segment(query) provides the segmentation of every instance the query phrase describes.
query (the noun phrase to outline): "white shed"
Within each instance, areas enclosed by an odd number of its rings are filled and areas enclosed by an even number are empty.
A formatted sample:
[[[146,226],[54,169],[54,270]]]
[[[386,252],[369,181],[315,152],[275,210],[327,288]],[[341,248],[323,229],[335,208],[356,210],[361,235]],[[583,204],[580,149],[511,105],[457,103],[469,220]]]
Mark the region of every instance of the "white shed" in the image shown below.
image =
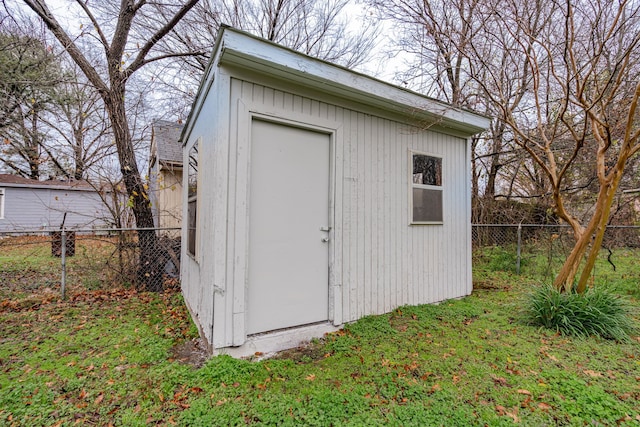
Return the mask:
[[[221,31],[182,136],[184,144],[184,165],[183,217],[182,290],[192,316],[213,352],[238,356],[286,348],[367,315],[386,313],[402,305],[431,303],[468,295],[472,290],[471,263],[470,137],[489,126],[487,118],[299,53],[226,26]]]

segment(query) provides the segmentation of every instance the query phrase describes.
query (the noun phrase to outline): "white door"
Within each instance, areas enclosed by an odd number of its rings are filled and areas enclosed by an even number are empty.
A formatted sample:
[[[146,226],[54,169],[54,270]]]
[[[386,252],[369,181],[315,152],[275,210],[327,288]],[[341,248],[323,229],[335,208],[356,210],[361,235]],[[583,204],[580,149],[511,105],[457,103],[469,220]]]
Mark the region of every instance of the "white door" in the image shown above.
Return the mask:
[[[251,334],[328,320],[328,231],[322,231],[329,226],[329,172],[330,138],[328,134],[253,119],[251,131],[251,166],[249,220],[249,278],[247,288],[247,334]]]

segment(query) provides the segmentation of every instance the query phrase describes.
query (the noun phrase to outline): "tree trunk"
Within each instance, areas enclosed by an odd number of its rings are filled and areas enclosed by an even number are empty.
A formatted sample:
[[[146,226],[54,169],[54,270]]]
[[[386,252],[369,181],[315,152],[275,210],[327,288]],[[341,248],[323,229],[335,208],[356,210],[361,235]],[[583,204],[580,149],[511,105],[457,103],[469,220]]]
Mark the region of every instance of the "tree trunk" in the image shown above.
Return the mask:
[[[79,124],[78,128],[73,130],[74,152],[74,179],[79,180],[83,179],[85,174],[85,162],[83,148],[82,121]]]
[[[476,200],[479,196],[479,186],[478,184],[479,176],[477,168],[476,153],[478,142],[478,137],[473,137],[471,144],[472,145],[471,149],[471,153],[472,181],[472,199]]]
[[[113,86],[111,93],[116,93],[116,96],[106,97],[105,104],[108,111],[115,139],[123,180],[130,205],[134,214],[138,230],[139,262],[137,273],[137,286],[148,291],[161,291],[163,287],[162,273],[163,269],[163,264],[158,252],[157,236],[155,235],[153,216],[150,201],[136,162],[135,154],[127,120],[124,99],[124,83],[120,81],[112,82],[113,85],[119,84],[118,90]]]
[[[38,148],[38,115],[35,110],[31,110],[31,129],[25,133],[25,138],[27,157],[27,162],[28,160],[30,178],[34,180],[39,180],[40,176],[40,154]]]
[[[575,278],[580,268],[580,265],[588,251],[588,256],[585,264],[582,268],[575,290],[579,293],[584,293],[587,287],[587,283],[595,264],[603,239],[611,209],[622,174],[618,171],[611,179],[601,183],[600,191],[595,206],[594,213],[590,222],[582,232],[576,230],[576,243],[569,256],[563,265],[554,282],[555,287],[566,292],[572,290]]]
[[[606,196],[604,200],[600,219],[599,219],[595,233],[595,238],[585,265],[577,285],[576,289],[578,293],[583,293],[586,289],[587,282],[592,270],[593,270],[606,230],[608,220],[610,216],[611,207],[613,203],[622,175],[618,170],[614,175],[611,183],[602,186],[605,190]],[[598,211],[598,207],[596,207],[596,211]]]

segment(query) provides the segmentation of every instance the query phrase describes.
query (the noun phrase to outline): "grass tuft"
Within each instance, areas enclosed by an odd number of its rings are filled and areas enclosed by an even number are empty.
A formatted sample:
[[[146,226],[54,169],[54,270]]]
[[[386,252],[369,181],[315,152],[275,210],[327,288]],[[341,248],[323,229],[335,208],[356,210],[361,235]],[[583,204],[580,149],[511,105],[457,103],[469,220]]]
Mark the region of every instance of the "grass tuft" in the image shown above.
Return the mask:
[[[583,295],[574,292],[564,293],[550,285],[542,285],[529,295],[526,304],[525,312],[526,320],[533,325],[538,325],[568,335],[583,337],[594,336],[624,342],[628,342],[634,330],[634,324],[629,312],[629,307],[626,301],[620,297],[601,287],[590,288]]]

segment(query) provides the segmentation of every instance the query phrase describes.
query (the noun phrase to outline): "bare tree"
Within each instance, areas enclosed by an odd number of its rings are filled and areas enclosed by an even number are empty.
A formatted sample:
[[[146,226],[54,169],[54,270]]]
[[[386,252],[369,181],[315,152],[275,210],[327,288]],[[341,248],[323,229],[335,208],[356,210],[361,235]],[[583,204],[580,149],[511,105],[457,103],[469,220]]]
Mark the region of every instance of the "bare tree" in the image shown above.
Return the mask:
[[[161,50],[168,53],[178,50],[204,51],[208,55],[184,57],[181,61],[167,64],[161,69],[155,69],[150,77],[156,81],[164,84],[170,97],[165,100],[169,109],[179,109],[177,116],[184,116],[190,105],[215,43],[215,37],[221,24],[226,24],[306,54],[350,68],[358,67],[367,60],[378,39],[378,29],[373,20],[358,16],[361,25],[356,29],[351,23],[355,17],[349,15],[349,5],[355,0],[218,0],[200,2],[193,10],[161,43]]]
[[[40,177],[41,169],[48,160],[46,151],[42,146],[44,135],[41,129],[41,121],[55,101],[55,86],[64,80],[58,56],[32,28],[28,33],[23,29],[33,27],[34,23],[19,17],[1,15],[3,25],[0,34],[0,115],[0,136],[3,142],[0,151],[0,161],[13,172],[22,176],[35,179]]]
[[[89,173],[94,165],[103,158],[115,154],[115,146],[110,142],[111,136],[108,116],[101,97],[86,81],[73,64],[66,70],[67,79],[55,88],[55,97],[56,101],[51,108],[51,114],[44,119],[47,126],[54,132],[47,142],[46,146],[49,151],[56,154],[51,156],[51,161],[67,176],[77,180],[89,178]]]
[[[392,21],[396,35],[396,47],[410,54],[413,59],[407,71],[400,76],[404,82],[429,95],[443,100],[457,106],[470,106],[473,93],[465,87],[470,81],[468,74],[469,68],[468,44],[480,23],[476,0],[433,1],[411,0],[369,0],[368,3],[377,11],[379,18]]]
[[[127,84],[133,74],[148,64],[164,59],[197,54],[193,52],[174,52],[151,55],[154,48],[200,0],[188,0],[179,5],[152,3],[145,0],[121,0],[119,6],[112,11],[109,3],[92,5],[80,0],[75,3],[88,27],[80,34],[97,41],[101,53],[99,62],[89,56],[96,53],[83,50],[84,45],[63,25],[53,13],[45,0],[24,0],[25,4],[40,18],[84,74],[89,82],[100,95],[107,111],[114,136],[122,177],[136,220],[136,225],[142,229],[139,233],[141,256],[138,283],[151,291],[161,288],[161,267],[153,260],[157,242],[155,232],[145,229],[154,227],[153,217],[148,195],[137,164],[129,122],[126,110]],[[165,12],[164,16],[156,14],[151,17],[145,13],[150,9],[156,10],[160,8]],[[154,23],[140,28],[141,21]]]
[[[548,182],[556,214],[572,227],[576,243],[554,282],[555,286],[566,291],[571,290],[577,277],[576,291],[584,292],[601,245],[613,202],[629,161],[640,149],[640,134],[637,111],[640,89],[638,74],[640,35],[640,5],[633,1],[581,0],[552,1],[546,4],[543,31],[534,31],[533,22],[527,13],[536,3],[512,0],[502,3],[501,13],[496,16],[516,43],[512,45],[514,57],[525,58],[531,70],[532,84],[521,107],[514,110],[503,108],[501,117],[514,135],[514,141],[524,149],[544,174]],[[586,159],[590,160],[596,178],[591,185],[596,196],[593,206],[581,220],[567,195],[567,189],[575,188],[576,170]],[[488,95],[500,106],[503,93],[480,81]],[[494,67],[491,76],[498,77]]]
[[[495,99],[487,98],[477,84],[477,80],[483,80],[487,86],[501,85],[504,98],[500,99],[507,109],[517,108],[529,83],[530,73],[526,61],[518,63],[508,61],[509,50],[504,49],[506,31],[497,24],[493,16],[499,9],[499,1],[481,0],[428,1],[418,0],[367,0],[377,10],[379,18],[392,21],[397,34],[396,47],[409,54],[413,61],[406,72],[400,75],[401,81],[421,91],[457,106],[468,107],[491,116],[497,116],[500,109],[494,105]],[[473,141],[473,151],[472,168],[474,197],[479,197],[482,189],[484,198],[493,199],[496,193],[496,184],[500,170],[504,163],[512,161],[508,155],[514,151],[509,145],[504,122],[496,119],[484,136]],[[484,65],[488,60],[502,65],[502,77],[488,82]],[[501,43],[495,44],[492,39],[499,39]]]

